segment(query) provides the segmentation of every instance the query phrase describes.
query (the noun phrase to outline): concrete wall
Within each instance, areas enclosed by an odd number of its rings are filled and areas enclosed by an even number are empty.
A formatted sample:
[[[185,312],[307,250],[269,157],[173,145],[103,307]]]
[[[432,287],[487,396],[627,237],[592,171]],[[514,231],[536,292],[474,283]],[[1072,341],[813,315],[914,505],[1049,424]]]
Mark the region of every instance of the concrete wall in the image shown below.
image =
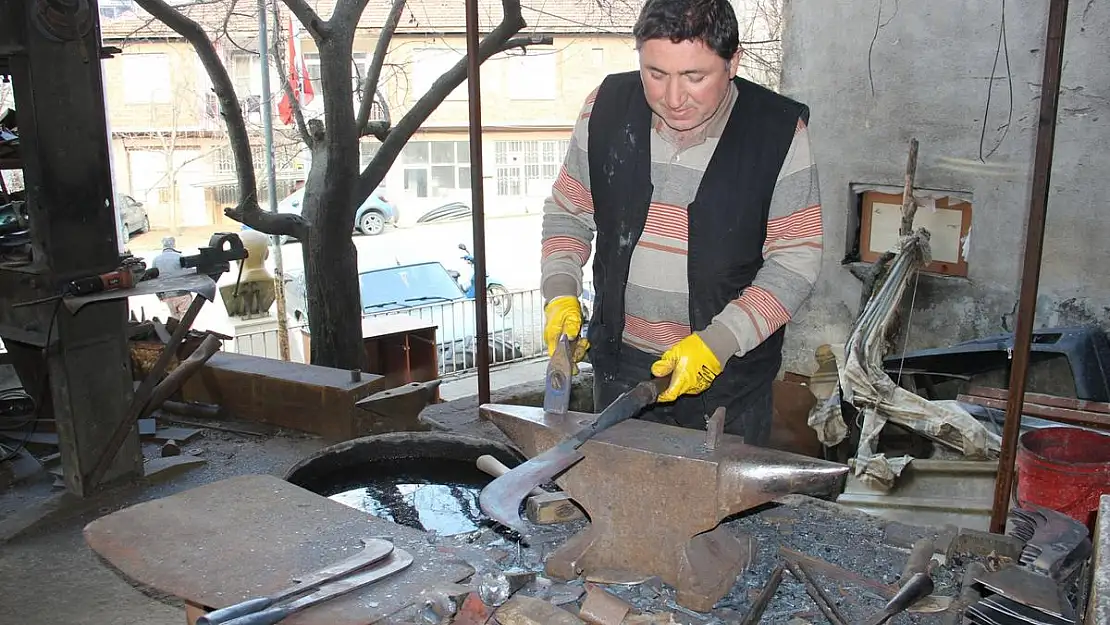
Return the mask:
[[[902,186],[909,138],[920,140],[917,186],[971,193],[973,206],[968,279],[924,276],[920,280],[909,333],[909,349],[942,345],[980,335],[1012,331],[1019,285],[1049,0],[1009,0],[1005,18],[1010,70],[1000,55],[994,81],[990,80],[999,38],[1001,3],[943,0],[924,3],[883,2],[882,26],[875,39],[869,78],[868,56],[879,4],[873,0],[786,0],[783,92],[810,105],[813,149],[819,170],[825,221],[826,251],[820,283],[806,309],[788,330],[787,369],[811,372],[813,348],[824,342],[843,342],[858,311],[860,282],[841,263],[856,237],[853,182]],[[1110,58],[1110,5],[1104,2],[1072,1],[1068,20],[1062,93],[1036,326],[1097,322],[1105,328],[1110,320],[1110,261],[1106,201],[1110,189],[1110,89],[1105,59]],[[1013,109],[1009,132],[993,155],[980,163],[980,136],[989,84],[993,88],[984,153],[994,146],[1009,109],[1008,75],[1012,77]]]

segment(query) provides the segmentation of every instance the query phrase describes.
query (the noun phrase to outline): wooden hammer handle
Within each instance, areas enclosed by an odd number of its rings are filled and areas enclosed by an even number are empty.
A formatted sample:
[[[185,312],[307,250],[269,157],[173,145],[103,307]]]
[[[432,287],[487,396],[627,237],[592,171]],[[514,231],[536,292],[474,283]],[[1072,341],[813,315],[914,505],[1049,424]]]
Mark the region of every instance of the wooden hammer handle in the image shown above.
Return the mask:
[[[476,462],[477,468],[482,471],[496,478],[508,472],[509,468],[491,455],[486,454],[479,457]],[[547,492],[535,486],[530,492],[531,495],[541,495]]]

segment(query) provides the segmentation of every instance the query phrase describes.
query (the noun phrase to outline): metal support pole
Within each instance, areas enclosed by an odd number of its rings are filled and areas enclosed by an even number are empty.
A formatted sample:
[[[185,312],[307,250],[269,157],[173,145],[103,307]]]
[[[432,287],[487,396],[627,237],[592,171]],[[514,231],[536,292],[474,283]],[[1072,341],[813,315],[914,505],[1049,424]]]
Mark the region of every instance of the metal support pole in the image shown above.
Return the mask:
[[[1017,314],[1006,412],[989,530],[995,533],[1004,533],[1010,505],[1016,449],[1021,422],[1041,264],[1059,98],[1068,0],[1050,0],[1049,15],[1040,100],[1040,109],[1035,148],[1033,175],[1021,282]]]
[[[272,95],[269,78],[269,63],[266,0],[258,0],[259,16],[259,54],[261,61],[261,85],[264,97],[264,102],[261,108],[263,125],[265,160],[267,175],[267,185],[269,208],[271,212],[278,212],[278,203],[276,189],[276,175],[274,163],[272,116]],[[272,235],[275,266],[275,300],[277,307],[278,340],[280,357],[284,361],[290,361],[290,350],[287,323],[285,295],[281,235]]]
[[[474,258],[474,279],[476,318],[476,361],[478,372],[478,391],[479,405],[490,402],[490,371],[488,322],[487,309],[483,176],[482,159],[482,125],[478,50],[479,44],[477,0],[466,0],[466,47],[467,51],[469,106],[469,130]]]

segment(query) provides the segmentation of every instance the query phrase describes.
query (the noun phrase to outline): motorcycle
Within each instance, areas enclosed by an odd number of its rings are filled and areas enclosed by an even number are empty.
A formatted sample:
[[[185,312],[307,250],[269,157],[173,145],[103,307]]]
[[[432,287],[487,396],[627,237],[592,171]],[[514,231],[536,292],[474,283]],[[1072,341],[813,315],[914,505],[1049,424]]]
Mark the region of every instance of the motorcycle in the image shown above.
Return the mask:
[[[502,316],[507,315],[512,307],[512,299],[508,288],[503,284],[495,279],[491,279],[487,273],[486,280],[486,286],[487,300],[490,306]],[[475,298],[475,290],[474,277],[477,272],[473,271],[468,284],[462,284],[459,271],[449,270],[449,274],[454,278],[467,297]],[[460,243],[458,247],[465,253],[461,258],[469,264],[473,270],[475,266],[474,258],[466,245]]]

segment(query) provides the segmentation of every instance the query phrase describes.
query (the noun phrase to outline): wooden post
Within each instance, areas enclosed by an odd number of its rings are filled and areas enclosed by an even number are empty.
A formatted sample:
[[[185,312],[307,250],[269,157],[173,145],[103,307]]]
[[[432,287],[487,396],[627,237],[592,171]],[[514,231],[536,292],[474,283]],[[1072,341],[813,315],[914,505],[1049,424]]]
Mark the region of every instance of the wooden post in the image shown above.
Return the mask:
[[[899,232],[900,236],[907,236],[913,232],[913,223],[917,207],[917,202],[913,195],[913,188],[916,175],[917,161],[919,144],[917,138],[911,138],[905,176],[902,210],[902,218]]]
[[[48,371],[49,392],[32,392],[36,399],[54,411],[67,490],[84,497],[96,487],[84,479],[106,447],[113,429],[125,416],[132,393],[129,351],[126,339],[127,305],[125,300],[95,303],[70,316],[64,306],[38,305],[12,310],[11,303],[56,294],[64,283],[75,278],[110,271],[120,264],[101,67],[98,16],[94,2],[88,15],[82,13],[62,32],[49,32],[57,22],[53,14],[35,20],[30,12],[58,10],[54,3],[0,2],[0,20],[11,27],[0,31],[0,52],[22,48],[7,58],[19,117],[20,150],[30,209],[34,261],[26,266],[0,269],[0,334],[11,347],[21,379],[41,382]],[[104,478],[108,480],[141,472],[142,460],[136,431],[125,443]]]

